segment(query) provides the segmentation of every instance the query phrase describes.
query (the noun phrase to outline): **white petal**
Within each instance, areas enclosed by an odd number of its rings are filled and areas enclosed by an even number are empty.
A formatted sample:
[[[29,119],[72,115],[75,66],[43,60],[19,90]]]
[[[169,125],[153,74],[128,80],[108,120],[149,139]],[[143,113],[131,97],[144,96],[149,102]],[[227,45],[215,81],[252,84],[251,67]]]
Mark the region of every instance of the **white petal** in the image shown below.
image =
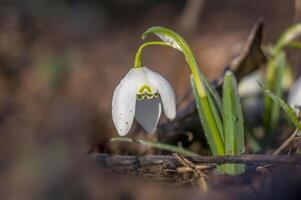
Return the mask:
[[[130,129],[132,125],[135,113],[136,95],[137,90],[139,86],[139,81],[137,78],[137,69],[132,68],[128,73],[121,81],[114,91],[112,102],[112,113],[113,121],[115,125],[119,135],[123,136],[127,134]]]
[[[293,85],[289,92],[288,98],[288,102],[291,107],[294,108],[295,111],[297,111],[297,110],[296,106],[297,107],[301,106],[301,76]]]
[[[158,90],[160,94],[161,100],[163,107],[165,115],[170,119],[174,119],[176,115],[176,101],[175,94],[169,82],[163,77],[159,74],[151,70],[146,67],[142,67],[146,75],[150,85]]]
[[[153,99],[137,100],[136,103],[136,109],[135,118],[144,129],[149,133],[154,133],[160,117],[161,113],[161,105],[160,100],[159,98],[155,98]]]

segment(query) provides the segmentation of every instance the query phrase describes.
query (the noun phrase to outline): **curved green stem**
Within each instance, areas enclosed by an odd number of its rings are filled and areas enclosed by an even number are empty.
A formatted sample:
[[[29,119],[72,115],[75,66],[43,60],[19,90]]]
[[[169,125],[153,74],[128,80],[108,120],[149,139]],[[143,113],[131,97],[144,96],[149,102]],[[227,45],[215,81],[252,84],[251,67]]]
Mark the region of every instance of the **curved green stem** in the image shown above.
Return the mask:
[[[134,67],[136,68],[140,68],[141,66],[141,59],[142,51],[145,47],[155,45],[166,46],[170,46],[164,42],[158,41],[153,41],[151,42],[147,42],[142,44],[139,48],[135,56]]]
[[[206,92],[200,76],[199,69],[193,54],[190,48],[186,42],[181,36],[174,32],[170,30],[163,27],[153,27],[144,32],[142,36],[143,40],[148,34],[153,33],[157,34],[164,42],[162,43],[166,44],[164,45],[169,44],[168,46],[174,47],[175,49],[179,50],[184,54],[186,62],[187,62],[189,66],[195,82],[198,93],[200,97],[204,97],[206,96]],[[165,39],[161,36],[165,37],[161,34],[164,34],[171,38]]]

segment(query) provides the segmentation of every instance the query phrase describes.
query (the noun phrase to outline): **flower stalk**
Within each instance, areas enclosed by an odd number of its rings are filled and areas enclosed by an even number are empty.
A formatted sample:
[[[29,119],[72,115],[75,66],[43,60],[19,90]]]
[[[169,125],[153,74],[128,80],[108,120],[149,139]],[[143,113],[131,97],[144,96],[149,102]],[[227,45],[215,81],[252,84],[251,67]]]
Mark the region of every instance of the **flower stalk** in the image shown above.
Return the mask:
[[[148,42],[144,43],[139,47],[137,52],[135,56],[134,67],[135,68],[140,68],[142,66],[141,63],[142,50],[146,47],[151,46],[157,45],[162,46],[170,46],[164,42],[158,41],[150,41],[152,42]]]

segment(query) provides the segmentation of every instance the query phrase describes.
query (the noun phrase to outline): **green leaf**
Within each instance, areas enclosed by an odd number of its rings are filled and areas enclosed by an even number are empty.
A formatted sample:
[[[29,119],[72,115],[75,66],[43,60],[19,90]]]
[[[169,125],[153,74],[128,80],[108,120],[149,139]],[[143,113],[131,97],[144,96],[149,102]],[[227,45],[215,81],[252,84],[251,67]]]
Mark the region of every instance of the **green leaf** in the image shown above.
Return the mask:
[[[213,102],[217,108],[218,109],[217,112],[221,115],[223,111],[222,101],[220,97],[220,96],[216,90],[211,84],[205,77],[203,74],[200,74],[200,76],[205,85],[205,88],[206,86],[208,93],[214,98],[211,98]]]
[[[282,51],[280,51],[275,57],[270,59],[268,63],[266,84],[268,89],[276,94],[276,96],[280,97],[281,98],[283,94],[283,89],[282,84],[283,80],[283,76],[286,66],[287,68],[286,54]],[[267,133],[274,132],[274,131],[277,127],[279,119],[280,109],[279,105],[277,103],[273,103],[271,99],[270,98],[266,96],[265,99],[264,125]]]
[[[301,42],[296,41],[292,41],[288,43],[288,46],[294,48],[301,49]]]
[[[300,36],[301,32],[301,22],[288,28],[280,37],[275,46],[271,48],[269,52],[270,52],[271,56],[268,63],[267,67],[266,80],[266,85],[267,89],[274,93],[277,97],[282,98],[283,92],[283,75],[285,70],[288,66],[287,59],[285,54],[283,50],[286,46],[291,45],[299,46],[299,42],[293,41]],[[265,110],[263,116],[263,123],[265,131],[268,137],[264,139],[268,140],[272,137],[271,133],[274,133],[278,125],[280,112],[280,108],[278,104],[274,102],[267,96],[265,96]]]
[[[171,145],[158,142],[154,142],[137,139],[133,139],[128,137],[115,137],[110,139],[110,142],[122,142],[135,143],[143,145],[148,147],[155,148],[172,152],[184,155],[185,156],[196,156],[199,155],[195,153],[185,149],[181,147]]]
[[[280,98],[282,98],[283,94],[283,77],[285,70],[286,67],[288,66],[286,60],[286,55],[284,52],[280,52],[276,59],[276,68],[277,68],[275,76],[275,84],[274,89],[275,95],[279,97]],[[273,103],[271,109],[271,130],[275,130],[277,127],[279,121],[280,111],[280,107],[277,103]]]
[[[224,130],[222,121],[221,117],[221,113],[222,114],[218,108],[218,105],[216,101],[214,101],[214,99],[212,95],[212,93],[208,92],[209,94],[207,96],[208,101],[214,118],[220,134],[223,141],[224,143]]]
[[[212,112],[212,108],[209,103],[207,97],[203,98],[199,96],[198,96],[195,83],[193,78],[191,75],[191,83],[193,91],[193,93],[195,97],[196,104],[198,111],[200,119],[205,135],[211,151],[214,156],[220,155],[224,155],[224,146],[222,137],[222,133],[219,132],[219,127],[222,126],[221,120],[217,120],[213,117],[215,116]],[[213,110],[216,109],[217,108],[213,108]],[[216,123],[221,123],[219,124]]]
[[[262,84],[258,83],[262,88],[264,93],[268,96],[284,110],[288,116],[291,121],[297,129],[301,130],[301,124],[297,116],[292,108],[282,99],[277,96],[272,92],[268,89],[263,86]]]
[[[277,43],[275,47],[275,50],[276,54],[280,51],[292,41],[296,39],[296,38],[300,36],[301,32],[301,23],[296,23],[298,24],[293,25],[286,30],[280,37],[280,38]]]
[[[231,71],[227,71],[224,76],[223,93],[223,106],[224,110],[223,113],[224,129],[225,137],[224,135],[225,151],[225,155],[239,155],[245,152],[245,140],[244,125],[242,109],[239,96],[238,91],[237,83],[235,78]],[[245,172],[245,166],[242,164],[225,164],[225,172],[232,175],[237,175]]]
[[[146,30],[142,35],[142,39],[145,39],[148,35],[153,34],[157,35],[159,38],[170,46],[184,53],[185,57],[188,56],[193,56],[192,52],[185,40],[178,34],[175,32],[171,30],[164,27],[158,26],[154,27],[152,27]]]

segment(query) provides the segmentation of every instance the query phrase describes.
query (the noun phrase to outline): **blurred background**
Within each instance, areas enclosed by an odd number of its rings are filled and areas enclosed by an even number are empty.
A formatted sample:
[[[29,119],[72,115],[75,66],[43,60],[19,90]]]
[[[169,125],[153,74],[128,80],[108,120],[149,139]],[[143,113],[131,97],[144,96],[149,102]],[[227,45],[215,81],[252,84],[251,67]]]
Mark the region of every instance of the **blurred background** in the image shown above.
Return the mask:
[[[179,32],[189,43],[203,72],[211,79],[217,78],[222,72],[227,63],[238,53],[252,27],[262,17],[265,23],[264,43],[274,42],[283,30],[300,19],[300,2],[292,0],[255,0],[251,1],[231,0],[84,0],[0,0],[0,194],[2,199],[105,199],[103,191],[107,191],[108,183],[104,184],[95,164],[89,157],[88,152],[93,151],[108,152],[106,143],[110,137],[117,136],[111,117],[111,100],[114,89],[121,79],[133,65],[135,52],[142,42],[141,35],[147,28],[157,25],[165,26]],[[189,87],[189,71],[181,54],[171,49],[159,47],[150,47],[144,51],[142,63],[165,76],[173,84],[178,100],[184,95]],[[298,75],[298,60],[296,59],[294,67]]]

